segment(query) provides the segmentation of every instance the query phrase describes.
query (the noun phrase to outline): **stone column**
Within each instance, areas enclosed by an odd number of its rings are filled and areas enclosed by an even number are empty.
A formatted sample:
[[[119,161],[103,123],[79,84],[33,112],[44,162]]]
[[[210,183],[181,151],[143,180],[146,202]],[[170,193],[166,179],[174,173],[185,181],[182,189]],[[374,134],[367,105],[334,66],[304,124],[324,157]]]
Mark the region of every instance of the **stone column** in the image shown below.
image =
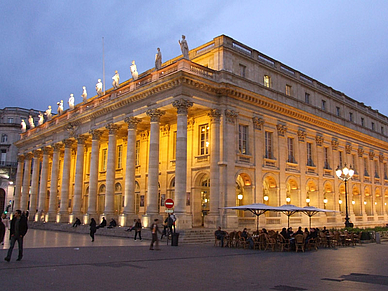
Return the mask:
[[[68,222],[69,214],[69,209],[68,211],[69,205],[69,196],[70,178],[71,156],[71,149],[74,142],[73,140],[68,139],[63,141],[65,145],[64,155],[63,170],[62,178],[61,197],[60,207],[59,214],[59,219],[57,219],[57,221],[62,222]]]
[[[115,183],[116,158],[117,137],[116,136],[117,132],[120,127],[110,122],[106,127],[109,131],[108,150],[107,164],[106,179],[106,188],[105,207],[104,214],[108,222],[114,215],[115,217],[114,208]],[[117,219],[117,217],[114,218]]]
[[[193,107],[193,102],[184,99],[180,99],[173,102],[173,106],[177,109],[177,125],[176,148],[175,180],[175,204],[174,211],[177,217],[176,226],[180,228],[192,228],[192,219],[191,215],[186,215],[186,199],[187,177],[187,120],[188,108]]]
[[[135,213],[135,174],[136,164],[135,166],[136,158],[136,134],[137,124],[142,121],[138,118],[132,117],[128,117],[124,120],[128,125],[127,149],[126,166],[125,178],[124,199],[124,207],[125,225],[128,225],[134,221],[132,220],[138,217]]]
[[[77,139],[78,144],[77,145],[77,155],[76,166],[75,175],[74,196],[73,211],[74,218],[73,220],[81,214],[81,209],[83,181],[84,158],[84,154],[85,144],[86,137],[80,135]]]
[[[158,187],[159,165],[159,127],[160,117],[166,113],[157,109],[151,109],[147,111],[147,115],[151,117],[150,132],[149,157],[148,181],[147,190],[146,209],[146,213],[144,219],[145,225],[151,225],[153,219],[157,218],[162,219],[158,212],[157,214],[158,206]]]
[[[31,171],[31,167],[32,157],[33,157],[32,153],[28,153],[25,155],[24,166],[24,172],[23,183],[21,201],[21,210],[25,212],[28,208],[29,194],[30,185]]]
[[[219,216],[219,202],[220,198],[219,183],[219,178],[218,163],[220,159],[220,119],[221,115],[220,110],[216,109],[212,109],[208,115],[211,119],[210,124],[210,181],[210,209],[209,213],[205,218],[205,227],[215,229],[219,224],[220,219]]]
[[[46,220],[52,222],[56,221],[57,210],[58,206],[57,207],[58,200],[57,202],[58,190],[58,183],[59,165],[59,161],[60,151],[62,147],[62,144],[58,143],[53,146],[54,151],[53,152],[53,156],[51,174],[50,195],[49,204],[49,208],[47,216],[46,215]]]
[[[91,158],[90,165],[89,191],[88,202],[88,210],[85,216],[89,216],[92,218],[97,219],[97,197],[98,177],[99,155],[99,142],[102,132],[97,130],[90,130],[89,132],[92,136]],[[89,221],[89,217],[85,217],[85,221]]]
[[[32,175],[31,188],[30,201],[30,205],[29,209],[30,211],[29,220],[34,220],[35,215],[37,212],[37,203],[39,187],[39,174],[41,158],[41,151],[39,150],[34,150],[33,153],[33,168]]]
[[[44,147],[43,149],[42,147],[43,157],[41,175],[40,182],[39,195],[38,212],[35,218],[36,221],[40,221],[40,220],[44,219],[44,214],[46,211],[46,200],[47,194],[48,172],[49,160],[50,150],[52,150],[48,147]]]
[[[19,155],[17,159],[18,159],[17,173],[16,177],[15,188],[15,193],[14,202],[13,211],[20,209],[20,205],[21,191],[23,178],[24,162],[24,155]]]

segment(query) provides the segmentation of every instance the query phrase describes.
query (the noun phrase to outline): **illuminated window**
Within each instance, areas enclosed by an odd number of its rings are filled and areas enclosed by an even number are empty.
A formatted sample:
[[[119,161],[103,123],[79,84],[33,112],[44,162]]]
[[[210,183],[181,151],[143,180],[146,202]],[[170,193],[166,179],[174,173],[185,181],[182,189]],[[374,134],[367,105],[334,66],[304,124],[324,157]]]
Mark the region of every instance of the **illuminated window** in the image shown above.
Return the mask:
[[[103,149],[102,152],[102,158],[101,171],[106,171],[107,159],[107,149]]]
[[[269,159],[273,159],[273,146],[272,141],[273,133],[268,131],[266,131],[265,134],[265,157]]]
[[[199,128],[199,142],[200,140],[199,153],[201,155],[207,155],[209,152],[209,128],[208,124],[204,124],[206,125],[200,125]]]
[[[310,104],[310,94],[309,93],[305,93],[305,103]]]
[[[271,86],[271,80],[270,76],[266,75],[264,75],[264,86],[270,88]]]
[[[122,164],[123,150],[123,146],[121,145],[120,144],[117,148],[117,168],[120,169],[122,168]]]
[[[239,125],[239,152],[243,154],[247,154],[248,152],[248,126],[244,125]]]
[[[287,144],[288,158],[288,162],[292,163],[296,163],[294,155],[294,138],[287,138]]]
[[[138,140],[136,141],[135,150],[135,165],[137,165],[137,167],[140,163],[140,140]]]
[[[291,87],[292,89],[291,85],[286,85],[286,89],[285,87],[286,91],[286,95],[288,96],[291,96]]]
[[[177,135],[177,131],[174,131],[173,134],[173,146],[172,144],[173,148],[172,159],[175,160],[176,158],[176,143]]]
[[[308,143],[306,144],[307,148],[307,166],[314,166],[312,152],[312,143]]]

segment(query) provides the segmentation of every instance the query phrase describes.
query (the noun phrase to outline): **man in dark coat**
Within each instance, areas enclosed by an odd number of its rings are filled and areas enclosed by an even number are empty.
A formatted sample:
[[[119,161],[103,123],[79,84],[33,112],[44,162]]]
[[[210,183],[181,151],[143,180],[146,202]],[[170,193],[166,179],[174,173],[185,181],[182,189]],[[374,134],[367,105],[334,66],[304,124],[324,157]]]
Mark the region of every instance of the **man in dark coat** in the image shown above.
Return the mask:
[[[23,256],[23,238],[27,232],[28,228],[27,220],[26,216],[22,215],[22,214],[21,210],[16,210],[13,218],[11,222],[10,235],[10,247],[8,251],[7,255],[4,259],[9,262],[11,258],[13,249],[16,242],[17,240],[18,244],[19,253],[18,256],[17,261],[21,260]]]

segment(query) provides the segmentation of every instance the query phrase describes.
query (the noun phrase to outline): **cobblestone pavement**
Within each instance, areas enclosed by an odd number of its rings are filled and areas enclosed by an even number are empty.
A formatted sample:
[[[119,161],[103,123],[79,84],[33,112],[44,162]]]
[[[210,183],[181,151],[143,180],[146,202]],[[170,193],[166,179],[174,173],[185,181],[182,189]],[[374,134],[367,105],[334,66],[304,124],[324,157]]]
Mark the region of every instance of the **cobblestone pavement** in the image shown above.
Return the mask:
[[[162,242],[160,251],[149,251],[149,241],[134,241],[130,239],[103,237],[96,236],[96,240],[93,244],[87,235],[37,230],[29,230],[25,240],[25,250],[23,260],[19,262],[15,261],[17,256],[16,246],[11,262],[0,261],[0,283],[3,290],[21,289],[26,290],[119,290],[194,290],[278,290],[282,291],[313,290],[388,290],[388,243],[376,244],[372,243],[349,247],[339,247],[335,249],[323,249],[303,253],[248,250],[215,247],[209,244],[195,245],[181,245],[177,247],[167,246]],[[0,251],[1,261],[6,256],[7,243]]]

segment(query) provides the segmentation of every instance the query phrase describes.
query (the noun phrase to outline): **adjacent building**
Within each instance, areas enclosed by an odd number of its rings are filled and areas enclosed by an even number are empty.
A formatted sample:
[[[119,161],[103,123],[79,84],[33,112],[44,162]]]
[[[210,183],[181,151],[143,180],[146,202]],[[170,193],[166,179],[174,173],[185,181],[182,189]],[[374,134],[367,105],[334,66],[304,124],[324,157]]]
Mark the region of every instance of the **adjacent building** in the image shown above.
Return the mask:
[[[337,166],[352,165],[356,175],[347,183],[350,220],[357,226],[382,225],[387,220],[388,184],[387,168],[388,154],[388,118],[377,111],[316,80],[229,37],[222,35],[190,51],[189,60],[180,56],[163,64],[160,70],[151,69],[139,75],[137,80],[131,79],[108,91],[102,96],[93,97],[25,132],[16,144],[19,153],[18,168],[15,191],[15,207],[30,211],[31,218],[52,222],[71,222],[75,216],[84,217],[85,224],[90,218],[115,217],[121,225],[130,224],[135,217],[141,217],[146,227],[153,218],[166,216],[164,200],[173,198],[178,228],[204,227],[213,229],[219,225],[228,229],[255,228],[257,218],[248,213],[222,208],[259,202],[277,206],[289,203],[299,206],[309,205],[338,211],[337,213],[319,214],[313,217],[312,225],[343,226],[345,213],[345,184],[335,176]],[[277,229],[287,225],[287,216],[270,212],[260,217],[260,226]],[[296,214],[290,218],[291,226],[308,225],[308,217]]]

